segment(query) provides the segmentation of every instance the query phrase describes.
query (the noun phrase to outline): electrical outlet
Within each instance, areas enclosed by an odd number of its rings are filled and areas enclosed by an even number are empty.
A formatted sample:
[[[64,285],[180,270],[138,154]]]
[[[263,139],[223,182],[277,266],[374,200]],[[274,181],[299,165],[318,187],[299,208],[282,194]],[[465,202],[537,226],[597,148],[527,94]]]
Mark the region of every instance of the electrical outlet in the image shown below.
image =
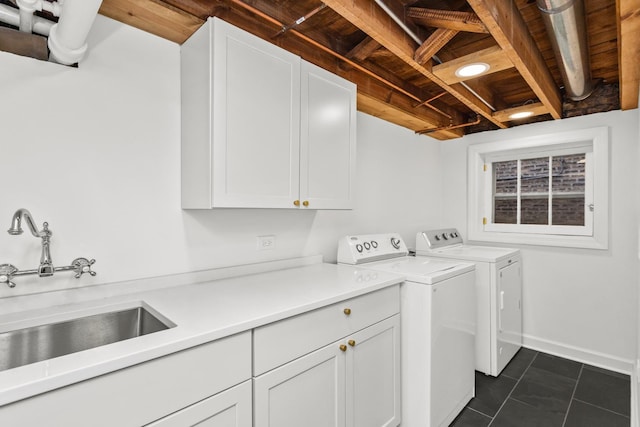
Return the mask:
[[[264,236],[257,236],[257,249],[260,250],[270,250],[275,248],[275,242],[276,236],[274,235],[266,235]]]

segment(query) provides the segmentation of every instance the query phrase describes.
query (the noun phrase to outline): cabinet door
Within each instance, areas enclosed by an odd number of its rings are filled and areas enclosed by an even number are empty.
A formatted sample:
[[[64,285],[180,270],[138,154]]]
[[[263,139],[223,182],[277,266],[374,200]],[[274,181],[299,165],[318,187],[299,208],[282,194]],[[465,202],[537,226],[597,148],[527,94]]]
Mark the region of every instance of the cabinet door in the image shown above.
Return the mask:
[[[497,289],[498,305],[497,362],[498,372],[504,368],[522,345],[522,322],[521,299],[522,295],[520,263],[516,262],[506,266],[499,271]]]
[[[356,135],[356,85],[310,63],[302,61],[301,70],[301,136],[300,159],[300,200],[308,202],[308,209],[352,209],[355,169]]]
[[[188,407],[182,410],[148,425],[150,427],[184,427],[188,426],[209,427],[252,427],[252,396],[251,381],[249,380],[241,384]]]
[[[220,20],[215,20],[212,99],[213,107],[213,186],[213,207],[293,208],[299,193],[299,137],[300,115],[300,58],[276,46]]]
[[[254,427],[345,427],[345,413],[344,398],[345,386],[344,379],[345,357],[339,347],[340,343],[334,343],[264,374],[254,379]]]
[[[400,318],[398,314],[383,321],[373,325],[353,335],[347,340],[348,344],[346,370],[347,374],[346,389],[347,427],[367,427],[398,426],[401,420],[400,379]]]

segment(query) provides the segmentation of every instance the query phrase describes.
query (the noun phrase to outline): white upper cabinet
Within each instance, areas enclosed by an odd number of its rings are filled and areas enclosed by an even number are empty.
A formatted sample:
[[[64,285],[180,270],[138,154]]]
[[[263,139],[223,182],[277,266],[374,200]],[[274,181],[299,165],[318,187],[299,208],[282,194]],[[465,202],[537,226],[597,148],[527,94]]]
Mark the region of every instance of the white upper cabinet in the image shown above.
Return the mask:
[[[309,208],[322,209],[352,209],[353,185],[355,173],[356,124],[356,86],[333,74],[306,61],[302,61],[301,122],[300,167],[300,200],[308,202]]]
[[[211,18],[181,47],[182,120],[182,207],[196,209],[222,207],[325,209],[350,209],[355,163],[355,113],[356,91],[355,85],[302,60],[297,56],[216,18]]]

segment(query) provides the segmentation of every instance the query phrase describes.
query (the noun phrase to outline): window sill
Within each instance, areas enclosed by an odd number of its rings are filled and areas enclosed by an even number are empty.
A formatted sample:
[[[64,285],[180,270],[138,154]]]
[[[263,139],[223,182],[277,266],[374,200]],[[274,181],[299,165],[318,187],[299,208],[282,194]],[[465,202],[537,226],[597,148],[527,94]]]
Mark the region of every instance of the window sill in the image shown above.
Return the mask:
[[[468,241],[477,241],[525,245],[548,246],[576,248],[604,250],[608,250],[608,240],[604,238],[599,239],[593,236],[577,236],[538,234],[503,232],[475,231],[469,231]]]

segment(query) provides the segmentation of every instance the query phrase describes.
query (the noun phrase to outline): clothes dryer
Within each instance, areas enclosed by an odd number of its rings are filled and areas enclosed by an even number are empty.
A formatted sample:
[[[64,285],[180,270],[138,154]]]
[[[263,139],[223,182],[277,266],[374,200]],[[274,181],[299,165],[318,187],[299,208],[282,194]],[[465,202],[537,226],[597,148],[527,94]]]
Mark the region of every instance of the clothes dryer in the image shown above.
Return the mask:
[[[477,302],[477,314],[476,349],[475,354],[476,370],[492,376],[497,376],[522,346],[522,287],[521,256],[519,249],[470,245],[464,244],[463,240],[456,228],[425,231],[416,235],[416,256],[475,263],[475,286]]]

